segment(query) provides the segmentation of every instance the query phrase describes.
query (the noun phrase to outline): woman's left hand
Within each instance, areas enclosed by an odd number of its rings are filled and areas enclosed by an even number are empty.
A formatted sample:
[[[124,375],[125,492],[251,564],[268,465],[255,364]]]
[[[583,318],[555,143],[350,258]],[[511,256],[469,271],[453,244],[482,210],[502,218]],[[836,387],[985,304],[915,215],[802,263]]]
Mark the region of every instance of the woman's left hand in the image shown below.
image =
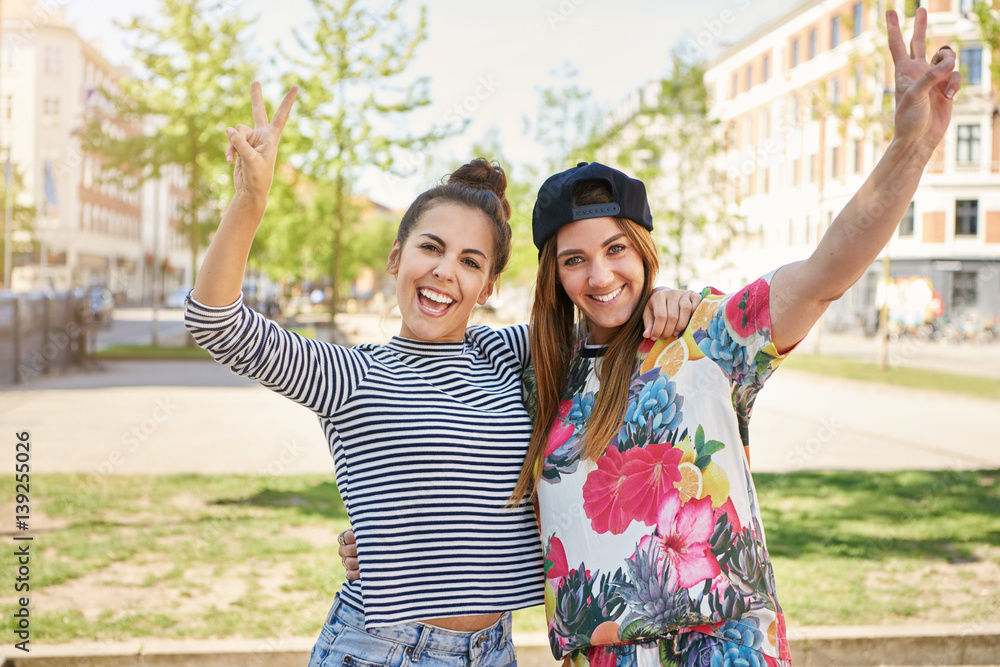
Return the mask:
[[[951,117],[953,97],[961,87],[963,77],[955,70],[956,54],[950,47],[944,46],[936,52],[928,64],[926,56],[927,11],[923,8],[918,8],[915,15],[909,53],[903,40],[896,11],[886,11],[888,43],[895,67],[895,97],[896,103],[894,136],[904,141],[918,142],[931,151],[939,144],[947,130]]]
[[[702,300],[700,293],[689,290],[680,290],[665,288],[655,288],[646,304],[643,315],[643,319],[645,326],[644,337],[652,339],[670,338],[679,335],[687,325],[694,311]]]

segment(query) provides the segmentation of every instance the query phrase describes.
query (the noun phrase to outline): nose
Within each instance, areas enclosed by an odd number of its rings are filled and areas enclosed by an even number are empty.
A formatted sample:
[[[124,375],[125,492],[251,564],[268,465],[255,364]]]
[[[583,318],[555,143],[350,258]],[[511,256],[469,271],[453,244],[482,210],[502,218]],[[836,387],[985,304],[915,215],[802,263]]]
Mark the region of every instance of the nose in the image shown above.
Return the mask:
[[[613,273],[607,263],[601,258],[591,261],[590,272],[588,278],[589,282],[592,287],[601,287],[609,285],[613,280]]]
[[[433,269],[432,272],[435,278],[443,282],[450,282],[454,280],[455,272],[454,260],[450,259],[445,256],[440,259]]]

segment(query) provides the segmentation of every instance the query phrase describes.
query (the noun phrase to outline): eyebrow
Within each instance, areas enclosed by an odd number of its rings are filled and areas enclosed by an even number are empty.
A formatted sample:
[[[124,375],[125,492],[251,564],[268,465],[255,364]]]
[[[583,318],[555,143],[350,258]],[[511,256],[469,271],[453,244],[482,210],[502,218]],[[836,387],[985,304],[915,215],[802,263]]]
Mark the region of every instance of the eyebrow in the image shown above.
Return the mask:
[[[624,232],[620,232],[606,240],[601,246],[603,249],[614,242],[625,236]],[[557,253],[557,258],[575,254],[581,254],[584,252],[579,249],[567,249]]]
[[[447,244],[439,237],[429,232],[425,232],[418,235],[430,238],[442,246],[447,248]],[[467,248],[462,251],[462,255],[468,253],[478,255],[484,259],[488,259],[485,253],[480,250],[473,248]]]

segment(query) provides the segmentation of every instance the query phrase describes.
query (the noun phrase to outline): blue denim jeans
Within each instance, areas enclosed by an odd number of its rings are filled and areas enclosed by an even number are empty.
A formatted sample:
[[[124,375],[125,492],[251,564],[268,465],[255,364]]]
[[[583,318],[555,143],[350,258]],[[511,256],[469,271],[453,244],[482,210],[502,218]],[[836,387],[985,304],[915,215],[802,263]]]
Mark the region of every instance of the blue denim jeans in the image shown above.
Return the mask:
[[[508,611],[494,625],[477,632],[461,632],[448,630],[417,622],[401,623],[365,631],[363,615],[341,602],[338,595],[329,613],[318,640],[312,650],[309,667],[497,667],[516,666],[516,657],[511,634],[511,615]]]

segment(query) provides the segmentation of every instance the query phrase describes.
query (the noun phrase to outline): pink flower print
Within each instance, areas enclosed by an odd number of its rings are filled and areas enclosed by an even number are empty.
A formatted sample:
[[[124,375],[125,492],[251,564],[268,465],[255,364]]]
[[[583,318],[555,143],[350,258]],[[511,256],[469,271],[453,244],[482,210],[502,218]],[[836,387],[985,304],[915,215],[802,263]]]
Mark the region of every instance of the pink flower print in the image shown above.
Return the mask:
[[[657,520],[656,535],[644,537],[639,544],[639,549],[654,541],[658,551],[657,557],[661,567],[660,574],[668,566],[671,586],[674,590],[678,588],[690,588],[703,581],[715,578],[721,571],[717,560],[710,550],[708,542],[713,532],[714,520],[710,497],[688,500],[683,506],[675,489],[666,499]]]
[[[554,421],[549,433],[549,438],[544,455],[547,457],[551,454],[569,439],[574,434],[575,426],[571,423],[566,423],[566,417],[572,405],[572,400],[565,400],[560,402],[558,414],[558,418]]]
[[[746,340],[750,335],[759,330],[769,328],[769,286],[766,280],[761,278],[729,297],[725,307],[725,314],[726,320],[731,330],[739,339]]]
[[[674,492],[674,482],[681,479],[677,465],[684,453],[667,443],[630,448],[623,456],[615,446],[610,446],[597,462],[597,469],[589,473],[583,487],[584,509],[587,517],[591,519],[593,529],[598,533],[622,534],[633,521],[641,521],[649,525],[655,524],[661,506],[669,493]]]
[[[732,531],[734,535],[742,530],[742,526],[734,504],[731,498],[727,498],[724,503],[715,509],[715,520],[717,521],[719,516],[725,513],[727,522],[732,527]]]
[[[568,574],[569,570],[566,558],[565,551],[560,539],[553,536],[549,542],[549,549],[545,557],[547,567],[550,561],[553,565],[546,570],[546,577],[550,579],[560,579]]]
[[[627,512],[648,525],[654,525],[667,495],[675,490],[674,483],[682,480],[678,465],[683,455],[682,449],[674,448],[670,443],[661,443],[632,448],[625,453],[625,463],[620,473],[626,477],[622,487]]]
[[[598,533],[610,532],[614,534],[621,534],[631,522],[631,518],[626,515],[622,506],[622,487],[627,478],[620,472],[625,461],[617,447],[611,445],[597,461],[597,469],[589,473],[583,487],[584,508],[586,516],[591,519],[593,529]]]

